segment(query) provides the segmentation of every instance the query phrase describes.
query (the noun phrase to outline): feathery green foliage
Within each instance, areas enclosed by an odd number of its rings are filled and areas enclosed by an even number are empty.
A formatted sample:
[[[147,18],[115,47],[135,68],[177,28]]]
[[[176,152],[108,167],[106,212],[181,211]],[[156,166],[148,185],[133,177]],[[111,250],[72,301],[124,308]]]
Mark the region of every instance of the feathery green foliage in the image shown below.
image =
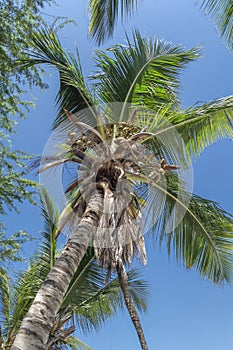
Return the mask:
[[[90,249],[81,262],[80,266],[71,282],[59,312],[57,321],[55,323],[58,328],[55,328],[56,334],[55,339],[52,332],[50,339],[52,350],[52,344],[59,346],[58,341],[69,349],[90,349],[86,344],[74,336],[70,336],[69,332],[73,333],[75,329],[79,332],[90,332],[93,328],[97,329],[108,319],[114,316],[117,310],[123,307],[123,299],[118,281],[114,277],[106,284],[106,272],[96,263],[93,250]],[[14,288],[9,282],[5,272],[1,271],[0,305],[3,307],[4,324],[3,335],[5,340],[5,344],[11,345],[22,320],[29,308],[37,292],[48,273],[53,266],[56,258],[59,254],[55,237],[55,233],[59,223],[59,215],[46,191],[42,190],[42,199],[41,203],[42,215],[44,222],[44,229],[41,234],[43,238],[38,252],[31,259],[29,268],[20,275]],[[146,311],[146,297],[148,293],[148,284],[142,280],[138,270],[133,270],[129,272],[129,282],[131,293],[140,311]],[[60,327],[64,328],[67,333],[65,339],[67,343],[62,342],[63,331]],[[59,337],[59,332],[61,332],[61,340]],[[8,291],[12,289],[11,295]]]
[[[43,27],[41,30],[33,33],[28,33],[30,36],[32,45],[37,48],[39,54],[34,54],[33,51],[29,54],[29,58],[25,60],[21,60],[21,62],[26,62],[22,65],[25,69],[40,64],[46,64],[51,67],[56,68],[59,73],[60,87],[56,98],[56,102],[59,109],[58,115],[54,122],[54,129],[66,118],[64,111],[64,106],[73,113],[81,111],[94,105],[94,101],[85,83],[81,68],[79,54],[76,49],[77,58],[72,54],[67,53],[62,50],[61,44],[59,39],[52,28]],[[95,120],[95,113],[93,110],[93,115],[88,116]]]
[[[19,231],[7,237],[4,233],[0,231],[0,260],[2,265],[4,264],[3,263],[9,260],[14,261],[22,261],[24,260],[22,256],[20,256],[20,249],[22,245],[23,244],[31,240],[32,238],[30,235],[23,231]],[[0,230],[2,230],[1,223],[0,225]]]
[[[94,251],[90,248],[86,255],[83,259],[71,282],[70,286],[64,298],[63,303],[60,310],[62,314],[65,309],[70,307],[75,319],[75,324],[84,331],[91,331],[93,328],[98,329],[108,318],[113,317],[118,307],[123,308],[123,300],[119,283],[117,278],[113,276],[110,281],[106,283],[107,270],[103,270],[97,262],[94,255]],[[140,274],[138,270],[134,269],[128,272],[129,289],[135,303],[139,311],[144,312],[146,311],[146,301],[148,293],[148,287],[147,283],[140,279]]]
[[[90,37],[94,39],[99,45],[106,39],[113,36],[114,29],[120,15],[121,20],[125,20],[129,16],[133,15],[137,7],[138,0],[120,0],[122,1],[114,0],[89,0],[88,8],[90,21],[89,26],[89,31]],[[201,11],[211,19],[215,25],[219,34],[223,38],[230,50],[232,50],[233,46],[233,5],[231,0],[200,0],[199,2]]]
[[[8,324],[10,316],[10,292],[9,279],[5,271],[1,268],[0,269],[0,283],[1,281],[0,288],[0,318],[1,324],[6,326]]]
[[[211,18],[217,28],[218,31],[220,35],[224,40],[231,51],[232,51],[233,47],[233,2],[230,0],[202,0],[201,3],[201,8],[205,14]]]
[[[95,39],[98,44],[100,44],[106,39],[113,35],[114,28],[118,20],[119,12],[122,19],[127,17],[134,12],[137,6],[137,0],[120,0],[122,1],[114,0],[90,0],[88,6],[90,20],[89,31],[90,36]]]
[[[131,117],[131,111],[126,109],[126,102],[131,102],[137,105],[154,111],[145,115],[137,113],[133,121],[133,126],[139,130],[145,129],[149,132],[147,140],[142,141],[151,153],[160,159],[164,158],[172,164],[180,164],[187,167],[191,157],[198,156],[203,149],[211,143],[223,137],[232,137],[232,125],[233,115],[232,96],[227,97],[184,110],[180,108],[178,92],[180,70],[189,62],[197,58],[199,54],[197,48],[184,52],[181,47],[175,47],[163,41],[142,38],[139,32],[135,32],[133,45],[128,42],[126,46],[116,45],[104,52],[97,52],[96,64],[99,70],[94,79],[96,97],[100,104],[101,109],[105,110],[109,102],[123,102],[116,118],[114,122],[121,122],[121,116],[126,123]],[[143,174],[138,175],[127,173],[127,178],[135,184],[140,183],[151,184],[166,195],[165,208],[156,230],[157,234],[163,241],[167,241],[168,252],[173,248],[178,259],[188,266],[196,268],[202,276],[218,283],[230,280],[230,273],[232,269],[232,218],[215,203],[194,195],[191,200],[189,208],[184,199],[190,195],[182,189],[180,199],[177,195],[178,178],[167,177],[167,192],[159,182],[154,182]],[[67,70],[67,65],[64,59],[65,55],[55,34],[44,31],[38,34],[42,43],[35,41],[34,53],[28,61],[21,63],[31,65],[41,63],[49,63],[58,69],[60,76]],[[167,221],[171,214],[178,217],[181,209],[187,211],[184,220],[173,230],[169,230],[170,234],[165,234]],[[161,142],[158,136],[167,133],[171,128],[178,132],[171,141]],[[76,86],[76,106],[79,106],[80,96],[85,95],[86,101],[90,94],[89,89],[81,89]],[[64,83],[67,88],[72,90],[76,83],[75,77],[69,74],[69,78]],[[51,53],[47,46],[50,40],[57,47],[53,52],[53,61],[49,61]],[[182,137],[184,142],[182,148],[178,147],[176,138],[179,133]],[[70,108],[66,104],[67,99],[63,99],[59,106],[59,110]],[[108,125],[102,124],[103,135],[109,131]],[[148,198],[152,214],[154,198]],[[59,93],[67,95],[68,90],[64,90],[64,85]],[[114,120],[110,113],[109,122]],[[84,87],[84,77],[80,84]],[[68,70],[72,72],[73,68],[69,66]],[[75,187],[77,195],[78,182]],[[71,100],[74,107],[75,100]]]
[[[12,152],[3,142],[0,142],[1,151],[0,156],[0,214],[6,214],[6,209],[18,211],[15,203],[17,202],[22,203],[23,200],[28,199],[31,203],[35,203],[33,201],[32,195],[36,185],[35,182],[27,179],[25,177],[27,173],[27,168],[25,167],[24,160],[30,158],[23,153],[24,152],[16,151]]]
[[[233,138],[233,96],[229,96],[227,97],[205,103],[197,107],[192,107],[186,110],[182,114],[169,118],[170,122],[175,125],[177,130],[182,137],[185,143],[188,154],[196,157],[208,146],[213,143],[224,138]]]
[[[92,350],[92,348],[90,347],[85,343],[76,337],[72,336],[68,336],[70,337],[67,337],[67,344],[69,345],[64,345],[63,348],[69,350]]]
[[[0,93],[1,97],[0,102],[0,194],[0,214],[6,215],[6,210],[17,210],[17,204],[26,200],[33,202],[33,194],[35,187],[35,183],[26,178],[27,170],[25,163],[30,157],[26,154],[13,148],[10,141],[11,136],[14,132],[19,118],[25,118],[28,111],[33,105],[32,101],[28,101],[24,96],[27,87],[38,86],[43,89],[47,86],[42,83],[40,73],[36,67],[28,69],[23,69],[13,63],[17,59],[26,57],[24,53],[25,48],[29,48],[30,44],[25,29],[26,28],[32,32],[33,28],[37,30],[43,21],[40,11],[45,5],[53,2],[53,0],[30,0],[26,1],[14,0],[0,0],[0,12],[1,14],[0,23]],[[0,226],[0,234],[9,236],[5,233],[6,229],[1,221]]]
[[[1,117],[0,126],[6,130],[11,132],[14,127],[15,123],[11,118],[16,116],[25,117],[24,110],[31,106],[31,103],[23,99],[22,96],[26,84],[43,86],[39,73],[36,69],[24,70],[14,65],[14,60],[16,59],[25,57],[23,54],[24,50],[30,46],[25,30],[26,27],[31,33],[33,28],[39,28],[41,22],[43,21],[40,12],[44,5],[51,3],[51,0],[34,1],[6,0],[0,0],[0,10],[1,14],[0,29],[1,34],[0,41],[0,77],[1,83],[0,90],[1,96],[0,107]]]
[[[187,268],[195,268],[203,277],[213,281],[217,284],[219,283],[230,282],[232,273],[233,259],[233,216],[224,211],[218,204],[214,202],[193,194],[190,200],[190,204],[182,221],[178,226],[174,225],[171,221],[175,223],[181,212],[186,209],[188,193],[183,189],[179,189],[179,195],[178,197],[177,177],[168,173],[167,180],[167,189],[165,206],[156,228],[156,236],[161,244],[166,243],[168,250],[168,255],[173,249],[177,260],[183,262]]]
[[[161,104],[170,103],[172,102],[177,103],[177,95],[179,87],[179,74],[184,67],[190,62],[198,58],[199,54],[199,48],[194,48],[185,52],[181,46],[174,46],[170,43],[156,38],[152,39],[143,38],[137,30],[133,35],[133,43],[131,43],[127,37],[127,45],[115,45],[106,53],[102,51],[97,52],[96,65],[100,70],[100,74],[96,74],[95,79],[98,79],[99,94],[104,103],[118,102],[131,103],[136,106],[146,107],[154,110],[159,108]]]
[[[173,250],[177,260],[181,262],[188,268],[194,268],[199,272],[202,277],[212,281],[217,284],[227,283],[231,282],[233,262],[233,216],[222,209],[219,204],[186,191],[184,186],[175,174],[167,174],[166,179],[166,188],[162,183],[158,183],[144,176],[134,176],[128,175],[129,179],[133,178],[142,183],[154,186],[157,190],[148,196],[147,215],[146,223],[148,228],[148,220],[152,222],[150,230],[157,242],[167,247],[169,256]],[[163,209],[158,219],[157,213],[158,201],[163,205]],[[166,196],[162,203],[161,199],[161,194]]]
[[[211,144],[225,138],[233,138],[233,96],[228,96],[223,98],[217,99],[197,106],[193,106],[183,110],[174,108],[172,104],[167,104],[162,106],[158,109],[157,113],[148,118],[138,115],[137,121],[141,127],[148,125],[147,131],[155,132],[155,136],[158,138],[162,138],[171,133],[175,138],[173,131],[176,130],[181,137],[186,147],[185,150],[187,157],[198,157],[203,150]],[[161,153],[159,157],[169,159],[170,162],[179,163],[179,159],[173,155],[171,158],[167,151],[167,153]],[[158,153],[158,139],[155,147]],[[152,141],[150,143],[152,147]]]
[[[53,223],[49,222],[48,228],[53,232],[48,242],[49,249],[42,248],[43,253],[35,265],[30,266],[32,271],[37,271],[39,265],[41,273],[47,275],[54,262],[56,245],[51,243],[66,224],[77,228],[76,224],[86,211],[90,193],[97,191],[99,202],[98,212],[92,239],[93,247],[86,251],[87,242],[83,247],[82,255],[87,251],[72,279],[58,313],[49,337],[49,345],[56,344],[58,339],[72,334],[75,325],[84,331],[99,327],[105,320],[112,316],[117,306],[122,306],[122,295],[116,279],[106,280],[106,270],[115,272],[119,266],[119,262],[124,265],[131,263],[133,258],[138,257],[146,264],[146,254],[142,230],[141,214],[144,207],[149,213],[146,219],[157,216],[159,204],[165,205],[157,225],[153,222],[153,233],[160,244],[166,243],[168,254],[173,250],[177,259],[189,268],[193,267],[204,277],[216,283],[230,282],[233,269],[233,247],[232,217],[213,202],[188,193],[177,175],[169,173],[178,169],[177,164],[186,169],[192,157],[198,155],[206,146],[220,138],[232,136],[233,109],[231,96],[184,110],[180,108],[179,94],[179,74],[185,65],[198,57],[199,53],[197,48],[187,51],[162,41],[142,38],[139,32],[135,32],[133,45],[128,41],[126,46],[116,45],[104,52],[97,52],[96,64],[99,71],[94,77],[94,98],[84,79],[78,57],[65,53],[55,32],[50,29],[45,28],[30,36],[33,46],[33,51],[27,53],[30,57],[17,63],[26,68],[43,63],[57,69],[59,74],[60,87],[57,99],[58,113],[54,126],[60,132],[73,123],[78,132],[69,129],[66,145],[62,145],[63,151],[44,160],[49,163],[42,167],[41,171],[72,161],[81,172],[76,173],[67,190],[69,203],[60,218],[61,222],[54,217],[54,209],[50,213]],[[130,276],[124,278],[119,274],[120,283],[126,304],[134,323],[142,348],[148,349],[141,325],[132,301],[141,309],[146,307],[141,294],[145,287],[141,281],[139,288],[135,287],[136,280]],[[67,323],[68,328],[61,330],[60,325]],[[22,300],[29,300],[34,293],[29,287],[30,297]],[[131,298],[127,291],[128,287],[131,291]],[[19,289],[24,290],[25,282]],[[146,151],[141,148],[142,144],[146,147]],[[75,115],[66,110],[70,108]],[[14,330],[18,328],[17,319]],[[98,105],[93,108],[94,100]],[[166,181],[167,188],[162,185]],[[149,191],[151,186],[155,191]],[[114,103],[118,102],[116,109]],[[88,107],[88,111],[82,109]]]

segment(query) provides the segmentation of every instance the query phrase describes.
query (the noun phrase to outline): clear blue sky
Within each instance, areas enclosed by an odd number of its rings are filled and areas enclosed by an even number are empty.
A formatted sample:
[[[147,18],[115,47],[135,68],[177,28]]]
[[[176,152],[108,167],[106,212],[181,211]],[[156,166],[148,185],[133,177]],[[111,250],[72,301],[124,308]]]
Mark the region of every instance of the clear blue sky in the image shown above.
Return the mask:
[[[195,271],[187,271],[172,260],[168,261],[166,250],[159,251],[153,248],[152,244],[148,244],[148,265],[144,268],[145,278],[150,282],[150,295],[147,314],[142,317],[142,322],[148,342],[150,350],[233,350],[233,291],[232,287],[219,288],[201,279]],[[115,32],[114,39],[105,43],[104,48],[114,43],[124,43],[124,28],[129,32],[132,27],[139,29],[143,35],[157,36],[189,48],[199,43],[203,44],[203,57],[189,66],[182,75],[182,103],[186,107],[198,101],[206,101],[232,94],[233,71],[232,64],[232,57],[219,39],[213,26],[198,10],[193,1],[181,0],[145,0],[139,2],[137,15],[124,27],[120,24]],[[219,202],[227,210],[232,212],[233,206],[232,200],[233,190],[232,184],[233,172],[232,160],[233,144],[231,140],[224,140],[210,147],[205,151],[194,165],[194,189],[197,194]],[[50,134],[50,127],[55,114],[53,103],[58,86],[56,75],[51,71],[52,76],[46,79],[51,88],[44,94],[34,90],[37,101],[37,108],[30,113],[27,120],[19,123],[18,132],[14,139],[15,147],[37,154],[42,152],[47,139]],[[44,11],[56,15],[65,15],[78,21],[78,27],[69,24],[62,32],[61,38],[65,47],[72,51],[75,41],[79,49],[85,74],[89,74],[93,69],[93,64],[91,59],[94,44],[87,41],[87,21],[84,1],[73,0],[57,1],[59,6]],[[126,312],[121,313],[98,332],[87,336],[79,336],[96,350],[136,350],[140,348],[137,338]],[[21,228],[27,230],[36,236],[41,227],[39,210],[28,205],[21,205],[21,216],[11,213],[9,219],[9,229],[15,231]],[[25,253],[26,257],[31,253],[35,245],[26,247]]]

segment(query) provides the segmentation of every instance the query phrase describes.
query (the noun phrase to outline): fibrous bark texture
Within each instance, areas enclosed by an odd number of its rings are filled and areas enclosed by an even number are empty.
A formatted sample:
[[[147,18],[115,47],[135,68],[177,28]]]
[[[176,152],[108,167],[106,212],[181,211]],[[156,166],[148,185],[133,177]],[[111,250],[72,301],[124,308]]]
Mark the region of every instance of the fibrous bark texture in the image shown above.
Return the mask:
[[[91,238],[97,227],[102,208],[102,195],[97,192],[90,200],[84,213],[73,235],[68,241],[61,254],[42,285],[22,323],[11,350],[46,350],[50,332],[53,326],[55,318],[71,280],[78,267],[81,260],[85,254]]]

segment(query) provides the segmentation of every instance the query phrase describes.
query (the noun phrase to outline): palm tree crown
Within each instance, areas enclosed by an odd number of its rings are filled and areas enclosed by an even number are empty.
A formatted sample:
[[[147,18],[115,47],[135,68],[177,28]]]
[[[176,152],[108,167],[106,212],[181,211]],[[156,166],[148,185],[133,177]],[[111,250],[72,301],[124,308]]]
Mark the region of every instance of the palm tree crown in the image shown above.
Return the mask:
[[[58,69],[60,80],[60,88],[57,96],[58,114],[53,125],[62,144],[59,153],[42,159],[41,172],[50,169],[60,164],[73,163],[77,165],[78,173],[66,190],[69,202],[62,214],[61,223],[56,232],[57,236],[69,222],[73,233],[60,257],[44,283],[33,307],[29,313],[24,325],[31,320],[32,312],[45,294],[46,287],[53,288],[57,268],[64,272],[64,261],[75,270],[88,245],[93,244],[96,257],[102,267],[107,268],[109,272],[117,270],[119,276],[124,277],[124,265],[130,263],[136,255],[146,263],[146,255],[143,236],[143,213],[145,222],[151,222],[149,229],[161,244],[165,241],[169,253],[173,246],[177,258],[190,268],[194,267],[204,277],[218,283],[229,282],[232,274],[232,217],[213,202],[189,193],[177,171],[178,167],[185,169],[190,163],[191,158],[198,156],[203,149],[211,143],[223,137],[232,137],[233,96],[231,96],[182,110],[179,101],[179,73],[187,64],[199,56],[199,48],[194,48],[185,52],[180,46],[174,46],[159,39],[144,39],[137,30],[133,36],[133,44],[128,40],[127,45],[116,45],[106,51],[97,51],[95,60],[98,71],[91,77],[94,89],[88,88],[83,76],[79,58],[65,52],[56,34],[51,30],[46,28],[31,37],[34,51],[28,60],[20,63],[25,66],[45,63]],[[64,276],[64,286],[59,285],[61,295],[65,294],[65,282],[71,278],[67,272]],[[142,334],[141,343],[143,349],[147,349]],[[163,210],[159,210],[163,203]]]
[[[232,137],[233,98],[231,96],[183,110],[180,107],[178,96],[179,81],[178,74],[185,65],[198,57],[200,49],[196,48],[184,52],[181,47],[175,47],[163,41],[142,38],[139,32],[135,32],[133,45],[129,41],[127,46],[116,45],[111,48],[109,55],[102,51],[97,51],[96,64],[99,71],[91,77],[94,81],[95,95],[93,96],[87,87],[82,74],[79,57],[75,59],[73,55],[64,52],[56,35],[47,29],[34,36],[33,40],[37,53],[33,53],[26,65],[45,63],[55,66],[60,73],[60,89],[57,97],[58,114],[53,126],[66,132],[73,126],[78,134],[70,133],[73,138],[68,137],[66,150],[57,162],[73,161],[86,167],[82,174],[86,181],[76,178],[66,191],[71,194],[70,205],[72,213],[85,204],[82,201],[83,185],[91,194],[97,182],[104,194],[104,201],[111,201],[110,191],[116,192],[116,184],[122,179],[126,178],[137,188],[140,184],[153,185],[160,191],[164,191],[167,199],[163,214],[158,223],[155,232],[161,240],[175,240],[177,247],[177,256],[185,261],[190,259],[185,251],[188,247],[186,240],[191,239],[190,243],[195,257],[188,265],[197,267],[201,273],[217,282],[228,280],[229,265],[224,263],[226,255],[231,261],[231,237],[230,232],[231,218],[214,203],[193,195],[183,223],[168,235],[164,235],[164,226],[160,224],[171,211],[177,198],[178,176],[172,171],[176,166],[166,167],[163,158],[172,165],[187,166],[191,157],[196,157],[209,144],[223,137]],[[125,191],[125,196],[115,196],[118,202],[105,204],[120,207],[125,197],[130,196],[126,210],[119,210],[121,217],[107,218],[113,227],[118,220],[129,221],[130,225],[138,226],[139,214],[143,199],[140,195],[140,190],[128,194],[129,190],[126,185],[121,194]],[[173,129],[177,130],[182,137],[185,146],[182,151],[175,144],[166,148],[158,137]],[[139,154],[141,145],[146,146],[148,162],[144,161],[143,165],[147,170],[147,177],[139,168],[140,163]],[[177,211],[185,206],[185,189],[177,207]],[[97,168],[104,161],[100,160],[102,152],[104,159],[110,161],[101,169]],[[168,190],[163,190],[160,181],[165,176]],[[59,163],[52,161],[41,169],[42,171]],[[123,249],[122,257],[126,254],[123,260],[128,262],[132,259]],[[92,177],[97,170],[95,182],[91,182],[88,176]],[[153,109],[154,115],[145,112],[145,108]],[[140,243],[141,233],[133,230]],[[137,246],[129,248],[136,251],[141,249]],[[221,255],[221,246],[224,247],[224,255]],[[105,222],[100,222],[102,232]],[[101,259],[101,253],[96,250],[96,254]],[[97,144],[102,145],[98,154]],[[203,256],[205,250],[212,253]],[[115,100],[122,103],[110,103]],[[108,185],[103,181],[108,178]],[[187,227],[185,220],[190,223]],[[214,272],[219,271],[218,277]],[[136,220],[133,225],[132,219]]]

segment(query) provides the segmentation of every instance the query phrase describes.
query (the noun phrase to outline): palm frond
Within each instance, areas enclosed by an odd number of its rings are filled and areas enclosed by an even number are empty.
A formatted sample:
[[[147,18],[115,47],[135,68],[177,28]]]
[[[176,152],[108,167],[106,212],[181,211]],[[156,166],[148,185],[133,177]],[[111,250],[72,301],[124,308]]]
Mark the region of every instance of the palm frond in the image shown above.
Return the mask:
[[[67,345],[68,343],[67,349],[76,350],[94,350],[85,343],[78,338],[73,336],[69,336],[68,338],[67,336]]]
[[[98,80],[99,92],[102,99],[105,103],[118,102],[124,103],[122,110],[120,112],[121,116],[118,121],[123,120],[123,115],[126,109],[126,104],[128,103],[154,109],[158,109],[162,103],[166,103],[177,102],[177,90],[179,86],[179,81],[178,77],[181,70],[189,62],[197,58],[199,54],[199,48],[194,48],[188,51],[184,51],[180,46],[174,46],[162,40],[142,38],[139,32],[135,31],[133,35],[133,45],[127,38],[127,45],[115,45],[109,49],[109,55],[102,51],[97,52],[96,66],[101,70],[93,78]]]
[[[157,184],[153,185],[166,193],[166,200],[162,214],[156,226],[154,231],[160,244],[166,243],[169,256],[172,249],[174,252],[177,260],[182,262],[188,268],[194,268],[204,277],[218,284],[226,282],[230,282],[232,276],[233,262],[233,217],[213,201],[208,200],[194,194],[190,199],[190,194],[178,186],[178,177],[172,173],[167,176],[167,189],[165,190]]]
[[[89,33],[91,37],[95,39],[95,40],[99,45],[107,38],[112,37],[114,29],[118,19],[119,13],[122,19],[123,19],[132,14],[135,10],[137,6],[137,0],[120,0],[122,1],[114,0],[90,0],[88,6],[90,20],[89,29]]]
[[[230,96],[209,102],[194,108],[190,108],[180,113],[173,113],[168,116],[168,120],[172,125],[157,131],[156,136],[160,134],[168,133],[171,128],[175,127],[178,132],[181,136],[186,146],[186,149],[189,156],[197,156],[209,145],[223,138],[233,138],[233,96]]]
[[[57,251],[57,246],[56,242],[55,235],[59,222],[59,213],[58,209],[55,209],[54,204],[51,198],[45,189],[41,189],[41,211],[44,223],[44,228],[42,234],[44,239],[43,240],[38,253],[38,259],[41,261],[45,261],[46,271],[48,265],[51,269],[54,265],[56,257]],[[47,275],[41,276],[43,281]]]
[[[28,67],[40,64],[47,64],[58,71],[60,80],[60,87],[56,98],[56,102],[58,107],[58,114],[54,122],[54,128],[58,127],[61,123],[67,119],[64,109],[71,111],[73,113],[77,113],[79,120],[95,125],[96,112],[94,108],[94,102],[90,92],[85,83],[80,63],[80,59],[78,51],[76,49],[76,58],[73,54],[67,53],[62,48],[60,40],[52,28],[44,27],[37,32],[29,33],[29,38],[30,38],[33,51],[28,53],[29,58],[17,63],[24,67]]]
[[[129,290],[134,303],[137,308],[140,312],[146,312],[147,308],[147,298],[149,294],[149,286],[147,282],[143,279],[141,273],[139,269],[132,269],[127,272],[128,276]]]
[[[112,36],[120,13],[122,20],[134,13],[137,7],[137,0],[120,0],[122,1],[114,0],[115,1],[107,0],[90,0],[89,3],[88,8],[90,20],[89,31],[90,36],[100,45],[106,39]],[[200,8],[204,14],[210,17],[214,23],[221,37],[222,37],[231,51],[233,47],[233,27],[232,23],[233,15],[233,5],[231,1],[227,0],[199,0]]]
[[[156,157],[160,159],[164,158],[172,164],[176,164],[185,167],[189,164],[192,157],[198,157],[203,150],[208,146],[213,143],[224,138],[233,138],[233,96],[229,96],[224,98],[219,99],[208,102],[196,107],[191,107],[185,110],[175,109],[169,104],[161,106],[158,111],[148,113],[147,111],[143,112],[138,111],[135,124],[142,128],[146,127],[148,132],[152,135],[143,141],[146,146]]]
[[[5,269],[0,268],[0,322],[2,326],[1,330],[3,334],[2,334],[3,336],[5,332],[9,323],[10,315],[10,291],[9,278],[7,275],[6,271],[3,270]]]
[[[211,18],[216,26],[218,31],[220,35],[224,40],[231,51],[233,48],[233,4],[231,0],[202,0],[201,4],[201,8],[204,13]]]
[[[107,275],[107,271],[102,269],[102,267],[98,264],[94,258],[93,251],[90,249],[88,253],[83,259],[70,285],[63,302],[60,312],[63,312],[67,307],[73,314],[75,319],[75,323],[78,329],[82,329],[84,331],[89,331],[93,329],[97,329],[105,322],[114,315],[118,308],[122,308],[124,304],[118,279],[114,277],[109,280],[109,282],[106,282]],[[142,280],[139,271],[135,269],[129,271],[128,275],[129,287],[131,295],[139,311],[146,311],[146,300],[148,293],[148,286],[146,282]]]

